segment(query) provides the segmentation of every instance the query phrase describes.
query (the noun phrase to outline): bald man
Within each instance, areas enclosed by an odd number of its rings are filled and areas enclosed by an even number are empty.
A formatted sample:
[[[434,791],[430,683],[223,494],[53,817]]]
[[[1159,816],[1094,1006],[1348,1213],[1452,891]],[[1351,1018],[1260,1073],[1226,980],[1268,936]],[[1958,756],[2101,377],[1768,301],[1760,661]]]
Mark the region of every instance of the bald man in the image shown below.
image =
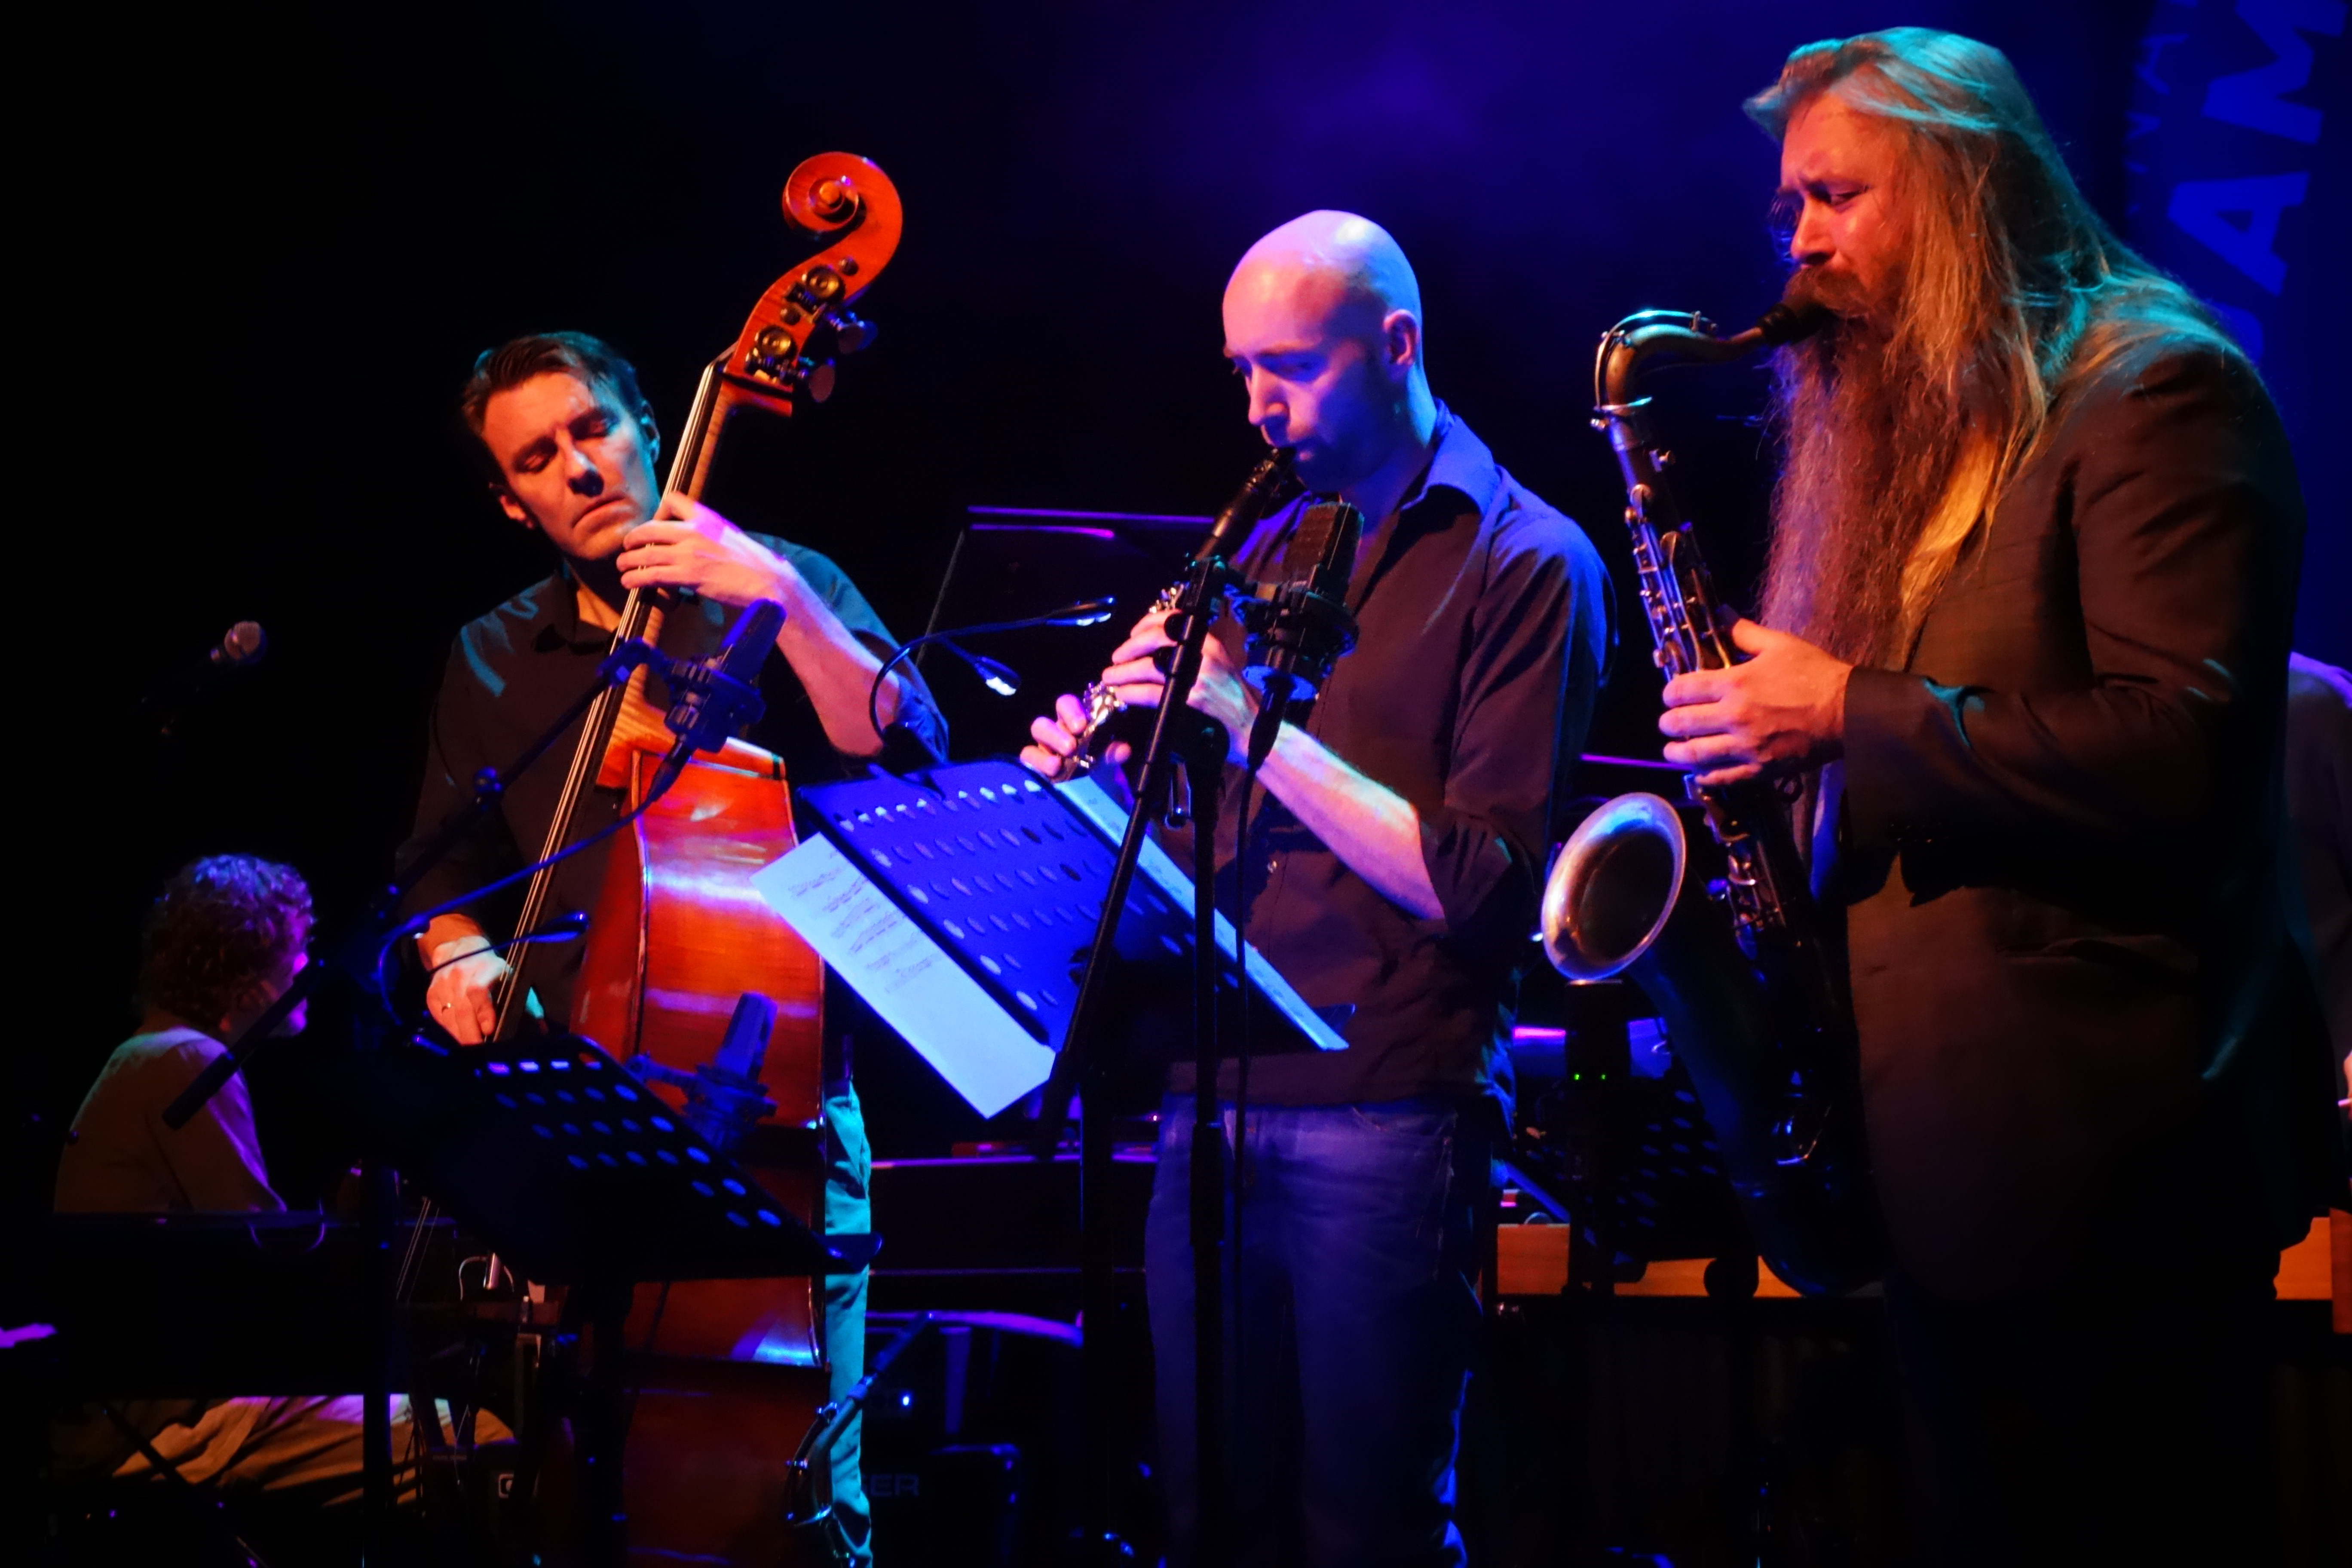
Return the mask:
[[[1430,390],[1417,280],[1395,240],[1366,218],[1317,211],[1272,231],[1244,255],[1223,295],[1224,352],[1248,389],[1248,417],[1270,445],[1292,447],[1306,488],[1354,503],[1369,521],[1348,595],[1361,633],[1307,718],[1280,727],[1243,834],[1239,768],[1257,710],[1240,677],[1240,632],[1219,625],[1190,702],[1221,721],[1231,737],[1225,817],[1217,826],[1222,908],[1244,911],[1248,935],[1347,1040],[1347,1050],[1265,1058],[1251,1068],[1239,1262],[1240,1312],[1225,1342],[1240,1362],[1232,1431],[1235,1534],[1242,1562],[1333,1564],[1456,1564],[1465,1558],[1452,1508],[1458,1417],[1478,1327],[1476,1238],[1512,1091],[1507,1050],[1563,775],[1582,743],[1611,637],[1607,581],[1580,530],[1512,479]],[[1176,1562],[1191,1558],[1195,1506],[1191,1258],[1186,1200],[1194,1083],[1189,1064],[1171,1075],[1147,1235],[1148,1296],[1158,1367],[1160,1450]],[[1157,702],[1165,616],[1141,620],[1103,675],[1130,704]],[[1086,718],[1076,698],[1034,726],[1024,761],[1050,778],[1067,773]],[[1245,575],[1273,576],[1305,502],[1268,517],[1235,554]],[[1230,1063],[1218,1089],[1229,1105],[1236,1089]]]

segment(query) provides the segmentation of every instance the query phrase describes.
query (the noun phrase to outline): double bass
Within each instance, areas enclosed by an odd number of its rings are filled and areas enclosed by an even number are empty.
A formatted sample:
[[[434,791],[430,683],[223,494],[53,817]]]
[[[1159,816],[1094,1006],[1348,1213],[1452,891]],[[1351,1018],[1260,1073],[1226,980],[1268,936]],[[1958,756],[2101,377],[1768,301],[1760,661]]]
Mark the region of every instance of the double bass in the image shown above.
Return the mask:
[[[750,876],[796,844],[782,761],[737,740],[688,763],[673,786],[615,837],[585,941],[569,1026],[624,1061],[638,1054],[686,1074],[714,1058],[740,997],[756,992],[777,1005],[759,1082],[777,1109],[736,1153],[769,1194],[814,1231],[824,1228],[821,963],[750,885]],[[624,1338],[629,1403],[620,1482],[631,1560],[776,1563],[793,1560],[783,1523],[791,1457],[828,1389],[820,1282],[805,1279],[688,1281],[637,1288]],[[733,343],[706,367],[668,477],[668,489],[698,500],[730,419],[750,408],[786,416],[831,395],[835,356],[863,348],[872,330],[848,309],[893,257],[903,227],[899,197],[882,170],[865,159],[837,152],[807,158],[790,174],[782,196],[786,218],[824,243],[764,292]],[[629,686],[609,688],[590,710],[540,857],[547,860],[573,842],[581,806],[598,784],[622,787],[635,812],[672,737],[627,715],[643,705],[643,671]],[[531,944],[522,945],[496,997],[498,1038],[522,1025]],[[656,637],[665,593],[630,590],[614,641]],[[539,930],[552,889],[551,868],[530,880],[516,931]],[[680,1107],[678,1090],[656,1084],[654,1090]]]

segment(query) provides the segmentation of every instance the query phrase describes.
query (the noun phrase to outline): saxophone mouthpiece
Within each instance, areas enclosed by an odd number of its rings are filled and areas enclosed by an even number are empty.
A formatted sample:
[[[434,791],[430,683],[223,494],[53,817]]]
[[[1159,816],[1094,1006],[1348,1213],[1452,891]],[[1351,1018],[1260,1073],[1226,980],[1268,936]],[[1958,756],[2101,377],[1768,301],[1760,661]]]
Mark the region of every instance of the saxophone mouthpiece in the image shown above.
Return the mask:
[[[1792,277],[1783,297],[1759,320],[1755,328],[1766,346],[1778,347],[1810,337],[1825,326],[1834,314],[1813,295],[1813,274],[1801,269]]]

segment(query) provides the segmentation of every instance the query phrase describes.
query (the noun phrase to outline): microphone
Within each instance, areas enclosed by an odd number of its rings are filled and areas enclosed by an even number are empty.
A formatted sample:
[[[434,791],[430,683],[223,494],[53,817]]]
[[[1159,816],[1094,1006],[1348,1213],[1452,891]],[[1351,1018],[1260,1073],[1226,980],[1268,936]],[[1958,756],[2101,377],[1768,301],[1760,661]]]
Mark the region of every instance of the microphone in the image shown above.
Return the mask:
[[[213,647],[149,688],[134,706],[133,714],[151,724],[155,737],[168,739],[184,714],[186,705],[209,686],[230,672],[249,668],[260,662],[267,653],[268,640],[262,626],[251,620],[242,620],[231,626]]]
[[[230,626],[220,641],[206,656],[208,664],[225,668],[247,667],[258,662],[267,653],[267,637],[259,623],[243,619]]]
[[[1286,719],[1313,704],[1338,659],[1353,648],[1358,625],[1345,602],[1362,531],[1363,514],[1345,501],[1321,501],[1305,510],[1285,550],[1277,584],[1259,584],[1239,605],[1246,633],[1244,680],[1262,700],[1250,739],[1247,764],[1253,771],[1262,763]]]
[[[781,603],[761,598],[748,605],[739,616],[715,655],[669,673],[673,701],[664,721],[688,751],[708,751],[719,749],[740,725],[756,721],[765,709],[756,687],[758,676],[787,616]]]
[[[746,606],[731,626],[717,653],[701,661],[667,660],[656,653],[645,662],[656,663],[671,688],[672,705],[665,715],[665,723],[677,738],[648,787],[647,800],[656,797],[673,784],[695,752],[719,750],[740,727],[757,721],[765,710],[756,680],[787,615],[782,604],[762,598]]]

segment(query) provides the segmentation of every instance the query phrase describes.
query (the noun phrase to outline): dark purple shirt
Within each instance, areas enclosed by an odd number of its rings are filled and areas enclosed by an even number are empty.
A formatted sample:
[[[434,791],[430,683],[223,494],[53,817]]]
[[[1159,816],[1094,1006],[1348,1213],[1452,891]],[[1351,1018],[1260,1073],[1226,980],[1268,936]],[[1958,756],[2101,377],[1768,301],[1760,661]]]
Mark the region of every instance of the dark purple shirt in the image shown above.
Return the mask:
[[[1360,626],[1358,647],[1339,661],[1304,728],[1344,762],[1411,803],[1419,816],[1423,858],[1444,915],[1420,921],[1373,889],[1263,789],[1255,794],[1245,888],[1235,871],[1241,770],[1228,768],[1220,832],[1221,907],[1232,911],[1237,891],[1248,894],[1245,934],[1349,1042],[1345,1052],[1265,1056],[1252,1065],[1250,1099],[1286,1105],[1370,1103],[1429,1094],[1510,1103],[1507,1039],[1521,977],[1533,959],[1541,882],[1567,777],[1585,737],[1612,636],[1611,591],[1599,555],[1578,526],[1511,479],[1467,426],[1442,408],[1431,466],[1392,514],[1370,530],[1360,549],[1348,599]],[[1236,562],[1253,578],[1276,572],[1305,502],[1279,510],[1251,533]],[[1190,834],[1162,835],[1180,866],[1190,865]],[[1216,631],[1238,655],[1242,634],[1228,619]],[[1189,1091],[1192,1071],[1180,1065],[1172,1087]]]

